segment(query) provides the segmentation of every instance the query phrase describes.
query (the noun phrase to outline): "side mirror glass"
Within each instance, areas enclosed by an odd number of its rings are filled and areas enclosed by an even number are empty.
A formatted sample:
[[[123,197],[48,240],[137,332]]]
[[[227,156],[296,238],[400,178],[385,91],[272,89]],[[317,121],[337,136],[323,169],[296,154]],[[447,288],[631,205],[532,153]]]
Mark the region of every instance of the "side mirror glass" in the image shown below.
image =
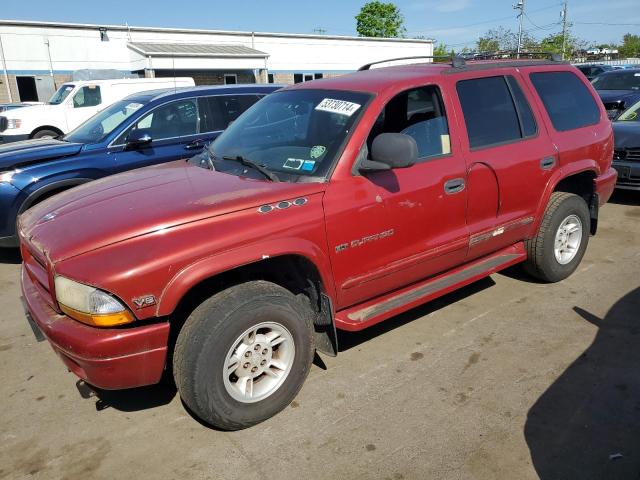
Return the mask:
[[[141,148],[147,146],[151,144],[152,140],[149,129],[134,129],[129,135],[127,139],[126,146],[131,149]]]
[[[418,151],[416,142],[411,136],[400,133],[382,133],[375,138],[372,144],[371,151],[371,160],[364,160],[360,166],[360,171],[377,171],[388,170],[396,168],[408,168],[416,163],[418,156]]]

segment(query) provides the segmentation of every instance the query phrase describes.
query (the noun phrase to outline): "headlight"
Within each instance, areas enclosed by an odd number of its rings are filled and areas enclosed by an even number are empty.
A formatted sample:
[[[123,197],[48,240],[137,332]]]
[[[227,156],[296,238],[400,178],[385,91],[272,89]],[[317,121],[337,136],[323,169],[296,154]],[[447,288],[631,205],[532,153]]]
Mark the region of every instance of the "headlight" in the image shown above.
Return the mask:
[[[93,326],[108,327],[129,323],[133,321],[133,316],[123,304],[108,293],[90,286],[82,284],[61,276],[55,276],[55,283],[56,297],[62,311],[69,316],[79,321]]]
[[[19,171],[16,170],[12,171],[0,172],[0,183],[10,183],[12,179],[12,177]]]
[[[8,129],[16,129],[21,127],[21,119],[8,119],[7,128]]]

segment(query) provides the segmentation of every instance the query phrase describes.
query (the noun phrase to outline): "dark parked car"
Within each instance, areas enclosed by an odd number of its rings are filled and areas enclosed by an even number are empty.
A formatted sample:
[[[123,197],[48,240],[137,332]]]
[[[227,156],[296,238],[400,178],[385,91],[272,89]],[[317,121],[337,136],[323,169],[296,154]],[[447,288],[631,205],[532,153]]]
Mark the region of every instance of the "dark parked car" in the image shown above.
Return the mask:
[[[614,138],[615,145],[614,150],[613,165],[618,172],[617,188],[631,190],[640,190],[640,101],[638,101],[619,116],[617,120],[613,122]]]
[[[141,92],[114,103],[65,136],[58,139],[38,139],[0,145],[0,247],[17,246],[16,217],[31,206],[63,190],[109,175],[137,168],[193,156],[199,152],[241,114],[261,98],[280,87],[272,85],[236,85],[238,86],[201,87]]]
[[[608,65],[588,64],[583,65],[576,65],[576,68],[582,72],[590,81],[601,74],[608,71],[612,71],[614,68]]]
[[[594,79],[592,83],[600,96],[605,106],[608,115],[611,120],[615,120],[625,109],[634,104],[640,99],[640,69],[624,69],[614,70],[603,73]]]

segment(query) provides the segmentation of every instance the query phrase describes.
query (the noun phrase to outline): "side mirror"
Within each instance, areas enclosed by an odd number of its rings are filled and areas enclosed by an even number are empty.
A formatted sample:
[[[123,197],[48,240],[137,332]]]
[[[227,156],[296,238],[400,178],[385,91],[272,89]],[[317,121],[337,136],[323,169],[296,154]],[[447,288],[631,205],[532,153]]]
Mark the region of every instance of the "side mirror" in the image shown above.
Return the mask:
[[[126,147],[130,149],[138,149],[150,145],[152,141],[152,138],[150,134],[149,129],[136,129],[131,132],[127,138]]]
[[[415,164],[418,157],[418,151],[416,142],[411,136],[400,133],[382,133],[375,138],[372,144],[371,153],[372,160],[364,160],[360,165],[360,170],[365,172],[389,170],[396,168],[406,168]]]

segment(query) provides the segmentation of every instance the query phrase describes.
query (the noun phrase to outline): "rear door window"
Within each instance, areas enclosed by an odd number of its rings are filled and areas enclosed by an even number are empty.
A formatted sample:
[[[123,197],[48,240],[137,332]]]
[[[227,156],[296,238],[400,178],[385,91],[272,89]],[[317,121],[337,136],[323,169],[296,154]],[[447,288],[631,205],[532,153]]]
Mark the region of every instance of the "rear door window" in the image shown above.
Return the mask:
[[[539,72],[530,74],[531,81],[541,99],[556,131],[568,131],[599,123],[600,118],[600,110],[591,93],[581,80],[573,72]]]
[[[517,110],[505,77],[499,76],[458,81],[456,86],[465,119],[470,147],[472,149],[519,140],[523,137]]]

